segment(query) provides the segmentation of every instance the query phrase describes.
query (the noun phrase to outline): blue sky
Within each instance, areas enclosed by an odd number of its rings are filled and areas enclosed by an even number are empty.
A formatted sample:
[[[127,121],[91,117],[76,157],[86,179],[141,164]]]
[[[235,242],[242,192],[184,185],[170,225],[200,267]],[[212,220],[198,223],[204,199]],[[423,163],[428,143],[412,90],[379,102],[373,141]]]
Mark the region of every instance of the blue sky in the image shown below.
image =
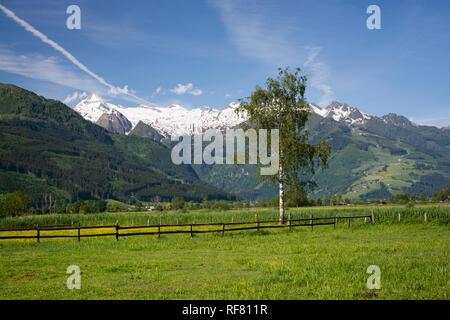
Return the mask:
[[[0,82],[15,84],[50,98],[65,101],[73,107],[85,93],[95,92],[110,102],[131,106],[143,103],[164,106],[175,103],[188,107],[209,106],[221,109],[233,101],[249,95],[257,84],[264,85],[265,78],[276,75],[277,67],[301,67],[309,77],[308,100],[324,106],[334,99],[359,108],[369,114],[382,115],[392,112],[401,114],[420,124],[450,125],[450,1],[378,1],[374,0],[284,1],[246,0],[238,1],[216,0],[198,1],[74,1],[56,0],[50,1],[0,0],[0,4],[52,41],[52,45],[45,42],[0,9]],[[73,3],[81,8],[81,30],[69,30],[66,26],[66,8]],[[381,8],[381,30],[370,30],[365,26],[368,15],[365,10],[372,3]],[[55,50],[58,45],[65,53]]]

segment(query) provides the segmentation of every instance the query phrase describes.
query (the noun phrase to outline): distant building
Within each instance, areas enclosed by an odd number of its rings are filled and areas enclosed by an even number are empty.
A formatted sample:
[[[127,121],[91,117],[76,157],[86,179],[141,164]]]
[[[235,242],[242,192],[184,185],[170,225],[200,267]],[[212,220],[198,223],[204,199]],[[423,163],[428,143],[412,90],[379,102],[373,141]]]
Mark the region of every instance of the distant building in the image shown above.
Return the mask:
[[[444,204],[450,203],[450,196],[449,196],[444,200],[439,202],[442,203],[446,203]]]

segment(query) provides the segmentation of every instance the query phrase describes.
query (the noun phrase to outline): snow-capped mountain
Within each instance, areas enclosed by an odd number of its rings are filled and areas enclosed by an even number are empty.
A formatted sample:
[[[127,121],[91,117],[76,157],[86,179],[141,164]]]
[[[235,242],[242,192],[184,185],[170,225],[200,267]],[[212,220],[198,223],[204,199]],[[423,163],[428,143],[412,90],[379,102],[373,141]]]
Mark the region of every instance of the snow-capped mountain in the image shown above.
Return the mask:
[[[340,122],[344,122],[350,125],[357,125],[364,124],[368,120],[373,117],[363,112],[356,108],[350,106],[346,104],[343,104],[337,101],[333,101],[332,103],[325,108],[321,108],[314,104],[310,104],[311,111],[323,117],[327,117],[332,118],[336,121]]]
[[[81,116],[106,128],[111,131],[128,134],[141,122],[153,129],[166,138],[175,134],[190,135],[201,132],[207,129],[222,129],[235,127],[247,119],[242,116],[237,116],[235,111],[239,104],[232,103],[224,109],[220,110],[205,106],[199,108],[187,109],[179,105],[173,104],[166,108],[141,105],[134,107],[125,107],[105,102],[95,94],[91,94],[74,108]],[[327,108],[322,108],[315,104],[310,104],[310,111],[322,117],[330,118],[350,126],[358,126],[363,125],[372,119],[400,126],[413,124],[404,117],[391,114],[381,117],[371,116],[355,108],[334,100]]]
[[[192,134],[200,132],[207,129],[221,129],[233,127],[238,125],[247,119],[235,115],[235,110],[239,105],[236,103],[232,103],[223,110],[214,109],[209,107],[204,107],[192,109],[187,109],[179,105],[173,104],[166,108],[157,107],[153,107],[142,105],[132,108],[126,108],[122,106],[106,103],[98,96],[92,94],[75,106],[74,110],[78,112],[84,118],[93,122],[97,123],[104,114],[109,115],[117,112],[131,122],[132,126],[127,133],[141,121],[155,129],[164,136],[168,137],[174,134]]]
[[[94,94],[90,94],[87,98],[83,100],[75,106],[74,110],[76,111],[84,118],[95,123],[104,113],[109,114],[114,110],[116,106],[105,102],[98,96]]]

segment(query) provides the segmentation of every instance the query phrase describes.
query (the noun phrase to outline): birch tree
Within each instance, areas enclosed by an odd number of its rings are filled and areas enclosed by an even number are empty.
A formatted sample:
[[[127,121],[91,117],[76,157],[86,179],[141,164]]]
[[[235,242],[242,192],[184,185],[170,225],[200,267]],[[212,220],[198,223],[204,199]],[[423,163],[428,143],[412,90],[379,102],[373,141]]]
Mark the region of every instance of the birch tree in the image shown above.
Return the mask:
[[[297,68],[293,74],[288,68],[279,70],[277,79],[267,78],[265,88],[257,87],[248,98],[240,99],[240,106],[236,109],[237,115],[245,115],[249,121],[240,125],[245,129],[251,128],[264,129],[279,129],[279,169],[276,175],[259,177],[267,179],[279,187],[279,222],[283,225],[285,213],[284,202],[286,190],[300,190],[300,192],[306,192],[313,189],[316,185],[311,178],[318,167],[325,168],[331,149],[325,141],[315,144],[309,144],[309,134],[305,127],[310,111],[305,95],[307,77],[301,74],[301,69]]]

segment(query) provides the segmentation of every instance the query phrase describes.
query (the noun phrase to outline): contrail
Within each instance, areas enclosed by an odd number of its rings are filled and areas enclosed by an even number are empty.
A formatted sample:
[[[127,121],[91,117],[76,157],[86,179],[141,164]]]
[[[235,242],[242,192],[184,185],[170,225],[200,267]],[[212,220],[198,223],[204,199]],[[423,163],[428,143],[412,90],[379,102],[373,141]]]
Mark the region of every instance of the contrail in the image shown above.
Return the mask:
[[[20,25],[26,30],[30,32],[35,36],[39,38],[43,42],[48,44],[56,50],[61,53],[74,64],[82,70],[97,80],[102,84],[110,88],[112,92],[116,92],[121,89],[114,86],[105,81],[104,79],[96,74],[90,70],[65,49],[42,33],[36,29],[28,23],[22,19],[15,15],[16,14],[4,6],[0,4],[0,8],[8,17],[12,19]],[[120,92],[122,93],[144,102],[158,106],[157,105],[138,97],[133,94],[126,92]]]

